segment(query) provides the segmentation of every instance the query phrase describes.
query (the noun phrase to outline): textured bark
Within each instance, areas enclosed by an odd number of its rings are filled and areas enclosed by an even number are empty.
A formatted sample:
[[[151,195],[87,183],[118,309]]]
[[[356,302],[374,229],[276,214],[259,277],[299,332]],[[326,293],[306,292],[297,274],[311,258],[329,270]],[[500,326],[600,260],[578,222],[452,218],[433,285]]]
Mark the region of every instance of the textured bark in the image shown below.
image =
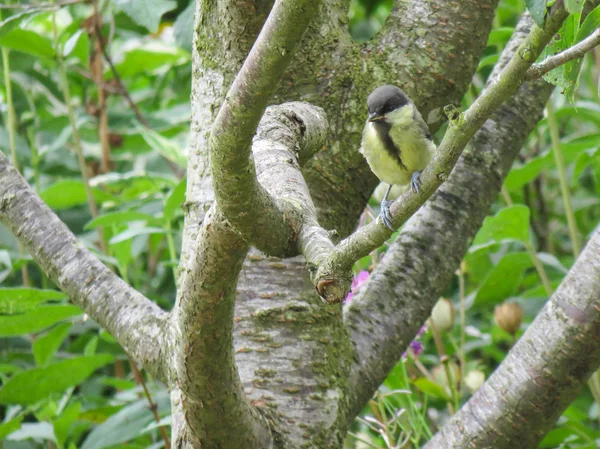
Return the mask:
[[[172,316],[176,378],[171,395],[175,416],[185,420],[173,425],[175,446],[217,448],[261,448],[273,445],[271,427],[278,434],[277,420],[271,418],[271,424],[257,412],[256,404],[250,402],[244,393],[234,360],[232,339],[233,315],[239,271],[248,251],[248,244],[234,231],[215,202],[204,219],[197,238],[191,244],[190,255],[181,266],[177,301]],[[269,108],[262,119],[253,142],[253,158],[256,162],[258,179],[266,195],[276,200],[288,203],[296,209],[301,220],[291,221],[301,235],[306,227],[312,230],[318,228],[315,211],[300,171],[300,162],[308,159],[324,142],[327,122],[321,109],[302,103],[290,103]],[[316,233],[325,234],[322,238],[328,238],[326,231],[317,229]]]
[[[558,289],[502,363],[489,379],[439,433],[427,444],[423,449],[440,449],[450,447],[457,449],[492,447],[496,449],[505,449],[517,447],[535,447],[571,402],[600,363],[600,230],[596,230],[586,247]]]
[[[181,406],[189,431],[184,427],[173,427],[181,432],[173,435],[174,447],[231,448],[258,448],[269,447],[271,438],[266,423],[250,404],[243,393],[234,360],[232,339],[233,307],[235,302],[237,278],[248,249],[247,244],[232,230],[215,204],[205,217],[193,249],[195,257],[189,259],[180,275],[180,285],[177,301],[172,314],[174,345],[174,364],[177,388],[181,392],[171,397],[176,399],[174,407]]]
[[[166,381],[169,375],[164,356],[168,351],[169,340],[167,314],[154,303],[129,286],[103,264],[82,245],[66,226],[44,203],[29,186],[27,182],[8,161],[4,154],[0,151],[0,221],[7,226],[26,248],[48,277],[94,320],[113,335],[132,358],[160,380]]]
[[[0,185],[0,218],[13,222],[13,231],[31,246],[34,256],[47,266],[57,284],[72,294],[85,293],[80,303],[91,311],[139,362],[170,383],[175,447],[265,447],[308,448],[341,447],[348,426],[391,369],[450,279],[483,219],[525,137],[539,117],[551,89],[541,81],[523,86],[518,96],[496,112],[466,150],[445,186],[413,217],[343,317],[340,307],[323,306],[309,281],[304,259],[277,260],[252,251],[240,273],[249,245],[231,227],[213,201],[207,137],[226,93],[262,24],[271,4],[266,1],[198,0],[192,101],[193,117],[184,238],[177,304],[171,315],[171,331],[163,327],[164,314],[124,284],[110,277],[106,268],[78,248],[73,236],[63,238],[55,266],[40,238],[47,227],[14,220],[38,213],[64,236],[65,227],[35,198],[25,195],[23,206],[15,198],[24,188]],[[318,247],[310,245],[315,232],[329,246],[329,236],[317,225],[315,209],[321,223],[345,236],[353,229],[376,180],[357,150],[365,114],[365,97],[377,84],[396,83],[409,93],[433,128],[441,121],[440,107],[460,99],[470,82],[491,26],[496,0],[449,2],[399,1],[379,38],[365,46],[352,42],[347,31],[346,1],[332,0],[322,4],[272,101],[277,102],[302,99],[323,107],[329,118],[328,147],[303,167],[306,183],[299,175],[298,160],[306,160],[299,149],[310,132],[299,114],[286,115],[287,105],[279,106],[282,115],[267,113],[254,141],[257,180],[269,195],[304,210],[297,233],[299,247],[313,263],[324,257]],[[75,257],[84,261],[84,273],[94,272],[93,291],[66,278]],[[174,365],[169,374],[158,361],[167,352],[165,363]],[[5,165],[0,172],[12,180],[11,168]],[[307,184],[316,206],[307,194]],[[161,346],[170,338],[170,348]],[[157,340],[163,351],[155,351]]]
[[[314,0],[277,0],[247,58],[230,88],[212,127],[209,143],[214,188],[219,206],[230,223],[249,243],[273,255],[289,256],[297,254],[294,215],[298,207],[286,208],[267,192],[258,181],[254,161],[251,155],[251,141],[260,120],[309,23],[315,14],[321,2]]]
[[[448,285],[494,200],[498,195],[504,179],[527,136],[541,117],[552,87],[542,80],[524,84],[514,98],[497,110],[476,135],[464,152],[449,178],[429,201],[409,220],[352,303],[346,310],[345,318],[357,356],[351,377],[353,396],[350,416],[358,412],[380,384],[430,314],[432,307]],[[527,15],[518,26],[499,63],[500,68],[510,59],[529,31],[532,22]],[[431,273],[431,267],[435,267],[435,277]],[[497,69],[491,79],[498,75]]]

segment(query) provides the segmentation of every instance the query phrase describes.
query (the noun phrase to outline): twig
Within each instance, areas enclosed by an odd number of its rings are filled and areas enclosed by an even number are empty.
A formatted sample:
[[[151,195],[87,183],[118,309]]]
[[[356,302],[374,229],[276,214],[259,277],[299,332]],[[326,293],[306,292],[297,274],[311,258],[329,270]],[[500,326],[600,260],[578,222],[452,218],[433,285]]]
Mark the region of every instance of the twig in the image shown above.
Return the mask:
[[[547,104],[546,108],[548,121],[548,126],[551,138],[552,149],[559,178],[560,187],[571,240],[574,258],[577,259],[581,250],[576,222],[572,206],[566,172],[562,152],[560,146],[560,139],[558,125],[554,112],[553,106],[550,99]]]
[[[102,34],[97,24],[95,24],[97,37],[99,37],[98,42],[103,55],[108,64],[115,79],[120,87],[120,93],[126,100],[140,123],[147,128],[150,129],[149,123],[140,111],[123,82],[101,38]],[[168,159],[167,158],[163,158],[178,178],[182,178],[184,176],[184,172],[181,167],[180,167]]]
[[[157,423],[160,423],[160,417],[158,413],[158,409],[157,405],[153,401],[150,393],[148,389],[144,378],[142,374],[138,368],[136,363],[133,359],[129,358],[129,363],[133,372],[134,378],[142,387],[146,398],[149,404],[149,407]],[[171,449],[170,441],[168,435],[164,426],[160,425],[158,427],[162,437],[165,443],[165,449]]]
[[[98,207],[93,195],[93,191],[90,184],[90,178],[84,155],[79,133],[76,122],[68,81],[66,70],[63,62],[62,53],[59,47],[58,36],[56,24],[56,14],[52,12],[52,20],[53,38],[56,51],[57,64],[61,80],[63,94],[68,113],[70,125],[72,129],[73,141],[78,160],[79,167],[81,172],[86,192],[88,204],[92,218],[98,217]],[[99,246],[103,253],[108,253],[107,248],[102,227],[98,227],[97,231],[99,239]]]
[[[527,71],[526,78],[528,80],[539,78],[552,70],[572,60],[580,58],[595,47],[600,45],[600,29],[597,29],[589,36],[575,45],[553,56],[549,57],[543,61],[534,65]]]
[[[119,86],[115,86],[105,82],[102,82],[102,88],[107,92],[117,95],[123,95],[123,89]],[[78,66],[73,66],[72,69],[84,77],[91,81],[94,81],[94,78],[91,73],[85,70]]]
[[[104,174],[110,172],[112,168],[109,139],[108,118],[106,99],[106,93],[102,86],[104,81],[103,76],[102,53],[102,35],[100,31],[101,21],[101,17],[98,10],[97,0],[93,0],[93,13],[91,19],[93,25],[90,34],[94,40],[94,49],[91,55],[89,63],[91,72],[97,87],[98,95],[98,131],[101,147],[101,170]]]
[[[9,49],[3,46],[1,50],[4,69],[4,75],[7,109],[7,127],[9,138],[9,143],[13,165],[19,171],[19,167],[16,149],[16,115],[12,95],[12,88],[10,74],[10,70]],[[21,273],[23,285],[26,287],[30,287],[30,279],[27,262],[24,262],[21,268]],[[26,254],[22,243],[18,241],[19,253],[22,257]]]

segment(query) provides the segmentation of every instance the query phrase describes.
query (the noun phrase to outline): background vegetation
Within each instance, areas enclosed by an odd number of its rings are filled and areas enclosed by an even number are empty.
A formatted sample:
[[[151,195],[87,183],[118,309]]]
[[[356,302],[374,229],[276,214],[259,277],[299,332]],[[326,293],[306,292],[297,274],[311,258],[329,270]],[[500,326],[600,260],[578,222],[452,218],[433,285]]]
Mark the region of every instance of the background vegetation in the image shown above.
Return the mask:
[[[0,146],[44,199],[78,237],[123,279],[167,310],[175,300],[175,280],[181,242],[187,141],[189,134],[193,5],[185,0],[120,0],[90,4],[72,0],[59,3],[1,5],[0,41],[2,65]],[[550,75],[559,86],[548,107],[548,114],[532,133],[495,204],[448,291],[434,311],[434,317],[356,421],[346,447],[416,447],[425,442],[494,370],[564,276],[600,219],[600,106],[598,100],[600,51],[585,56],[577,88],[575,62]],[[58,293],[10,233],[0,226],[0,418],[0,439],[4,448],[55,447],[59,448],[158,447],[168,444],[169,398],[165,388],[137,370],[111,336]],[[597,448],[600,444],[600,381],[593,377],[589,388],[570,406],[540,446],[544,448]],[[486,50],[463,105],[468,106],[477,97],[526,4],[519,0],[502,0]],[[349,26],[354,39],[365,42],[379,30],[393,1],[353,0],[349,13]],[[570,16],[550,52],[582,39],[600,24],[600,10],[596,10],[581,24],[577,15]],[[386,247],[357,263],[354,291],[358,290]],[[363,214],[363,223],[377,215],[377,200]]]

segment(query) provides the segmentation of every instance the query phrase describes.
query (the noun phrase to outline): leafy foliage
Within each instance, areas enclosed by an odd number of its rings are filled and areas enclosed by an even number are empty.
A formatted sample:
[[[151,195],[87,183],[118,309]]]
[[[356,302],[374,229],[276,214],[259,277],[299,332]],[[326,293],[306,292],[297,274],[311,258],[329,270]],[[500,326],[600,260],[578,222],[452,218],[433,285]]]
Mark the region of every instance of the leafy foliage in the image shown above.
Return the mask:
[[[55,13],[43,7],[1,9],[0,34],[4,72],[1,89],[0,149],[10,156],[37,192],[80,239],[127,282],[168,310],[175,299],[175,268],[178,264],[186,183],[182,175],[186,166],[190,121],[191,54],[194,2],[183,0],[122,0],[100,3],[101,21],[97,23],[92,5],[80,3],[60,7]],[[503,360],[514,338],[493,322],[494,306],[509,300],[522,306],[525,317],[521,333],[549,296],[531,254],[538,258],[553,289],[558,285],[575,258],[559,187],[559,170],[552,155],[547,120],[540,121],[506,180],[504,196],[498,200],[472,245],[447,296],[464,312],[467,320],[440,335],[441,347],[435,347],[431,329],[419,338],[426,351],[416,359],[413,349],[395,368],[353,428],[347,447],[386,447],[408,441],[416,448],[477,388],[474,379],[490,373]],[[155,419],[126,355],[113,338],[58,292],[8,231],[0,227],[0,410],[0,437],[5,448],[55,446],[59,448],[158,447],[163,443],[157,426],[170,426],[169,396],[162,386],[148,379],[148,386],[161,421]],[[552,71],[546,78],[564,90],[574,105],[568,105],[560,94],[552,98],[561,129],[561,145],[579,237],[588,236],[600,220],[600,154],[598,72],[589,56]],[[547,1],[503,0],[472,86],[463,101],[466,107],[477,97],[526,4],[538,24],[544,23]],[[600,438],[598,426],[599,407],[588,392],[583,392],[539,447],[585,448]],[[392,0],[353,0],[349,13],[351,35],[360,42],[377,34],[392,7]],[[565,3],[572,13],[546,55],[580,42],[600,25],[600,9],[596,9],[581,22],[582,1],[570,0]],[[78,131],[84,166],[79,165],[75,135],[68,116],[71,111]],[[356,265],[363,274],[377,263],[377,253]],[[9,108],[15,108],[15,146],[10,145]],[[107,129],[102,129],[100,87],[106,95]],[[100,70],[91,63],[99,42],[105,54]],[[58,64],[64,65],[71,102],[66,100]],[[442,364],[441,351],[449,357],[449,365]],[[89,190],[81,170],[90,174]],[[108,149],[102,147],[100,136],[107,137]],[[92,199],[99,209],[97,215],[90,206]],[[104,245],[96,245],[101,231]]]

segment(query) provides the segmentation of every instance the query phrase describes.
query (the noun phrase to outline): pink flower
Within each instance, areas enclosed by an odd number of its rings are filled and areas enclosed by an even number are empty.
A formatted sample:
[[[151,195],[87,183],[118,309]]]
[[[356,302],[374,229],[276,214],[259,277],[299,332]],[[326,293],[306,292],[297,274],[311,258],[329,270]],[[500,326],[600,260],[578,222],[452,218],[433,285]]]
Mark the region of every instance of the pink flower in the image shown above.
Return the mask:
[[[351,286],[351,290],[348,294],[345,300],[348,304],[352,300],[353,294],[357,293],[361,286],[368,280],[370,274],[367,270],[362,270],[354,277]]]

